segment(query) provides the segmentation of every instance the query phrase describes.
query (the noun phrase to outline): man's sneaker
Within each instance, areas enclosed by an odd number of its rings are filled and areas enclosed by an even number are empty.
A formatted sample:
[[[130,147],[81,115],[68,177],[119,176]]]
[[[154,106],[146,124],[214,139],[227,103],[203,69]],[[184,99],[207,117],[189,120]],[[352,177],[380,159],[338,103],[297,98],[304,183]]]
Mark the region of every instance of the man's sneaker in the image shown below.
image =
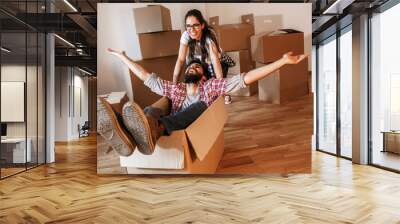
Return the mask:
[[[154,129],[156,125],[153,120],[150,122],[139,105],[134,102],[128,102],[123,106],[122,113],[122,118],[125,125],[135,140],[137,145],[138,149],[142,154],[149,155],[153,153],[155,148],[155,143],[159,136],[155,135],[156,131],[152,129]]]
[[[98,122],[97,127],[97,131],[106,141],[111,147],[115,151],[122,156],[130,156],[133,152],[136,147],[136,143],[135,143],[134,139],[126,129],[122,122],[118,119],[118,115],[113,109],[111,105],[103,98],[97,98],[97,118]]]

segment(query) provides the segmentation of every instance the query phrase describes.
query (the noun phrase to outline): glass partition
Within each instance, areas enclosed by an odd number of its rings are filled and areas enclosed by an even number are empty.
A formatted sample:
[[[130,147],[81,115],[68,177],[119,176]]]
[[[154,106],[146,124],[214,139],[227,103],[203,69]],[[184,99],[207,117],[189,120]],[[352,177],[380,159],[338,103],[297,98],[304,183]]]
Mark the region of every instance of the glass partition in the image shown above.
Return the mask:
[[[336,84],[336,36],[333,36],[318,46],[318,91],[317,89],[318,98],[318,149],[327,152],[336,154]]]
[[[371,80],[371,130],[372,149],[371,160],[372,164],[400,171],[400,77],[400,64],[398,59],[400,33],[397,24],[400,19],[400,3],[382,13],[374,15],[371,20],[372,41],[371,52],[372,65]]]
[[[345,157],[352,158],[352,38],[351,25],[348,28],[344,30],[340,37],[340,102],[340,154]]]
[[[27,59],[26,44],[26,32],[21,32],[3,33],[1,35],[1,95],[1,121],[2,127],[1,152],[1,175],[4,177],[26,170],[26,162],[31,156],[30,151],[26,150],[29,143],[27,145],[26,136],[27,132],[25,104],[26,104],[26,82],[27,68],[26,63]]]
[[[1,133],[2,135],[0,147],[0,178],[4,178],[36,166],[45,163],[45,77],[45,64],[46,56],[45,47],[46,43],[45,34],[14,18],[12,14],[7,14],[0,11],[0,37],[1,55],[0,60],[1,102],[0,109]],[[43,7],[39,7],[39,3],[45,4],[43,1],[19,1],[17,12],[21,14],[26,12],[35,13],[43,11]],[[1,1],[0,6],[14,7],[16,2],[5,2]]]

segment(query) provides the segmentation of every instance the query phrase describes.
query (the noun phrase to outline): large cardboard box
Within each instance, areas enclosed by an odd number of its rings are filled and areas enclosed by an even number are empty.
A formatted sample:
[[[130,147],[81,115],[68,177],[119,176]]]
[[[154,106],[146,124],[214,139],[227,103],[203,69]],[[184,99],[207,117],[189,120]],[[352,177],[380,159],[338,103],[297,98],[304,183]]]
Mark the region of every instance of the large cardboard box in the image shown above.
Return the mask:
[[[129,99],[126,93],[127,92],[111,92],[111,93],[102,97],[107,97],[107,101],[108,101],[115,112],[119,115],[123,114],[122,113],[122,109],[124,104],[129,101]]]
[[[254,14],[248,14],[246,15],[242,15],[241,20],[242,18],[242,23],[254,24],[254,28],[255,34],[259,34],[263,32],[270,32],[281,29],[283,27],[282,23],[283,25],[282,19],[283,19],[282,15],[268,15],[254,16]],[[216,21],[217,24],[220,20],[216,20],[212,17],[211,16],[210,21]]]
[[[169,31],[153,33],[146,33],[138,34],[139,43],[142,59],[148,59],[168,56],[177,55],[179,51],[179,48],[181,32],[180,30],[172,30],[174,31]]]
[[[242,23],[238,24],[229,24],[219,25],[219,17],[210,17],[210,23],[215,31],[217,36],[218,42],[223,51],[234,51],[250,49],[250,38],[254,33],[254,28],[253,24],[249,22],[250,23],[246,23],[246,17],[242,15]]]
[[[264,78],[258,81],[259,100],[264,101],[275,104],[280,104],[308,94],[308,63],[307,58],[296,65],[286,65]],[[257,62],[255,67],[260,67],[266,65]]]
[[[297,32],[295,33],[279,34],[263,33],[255,35],[251,37],[251,47],[252,59],[257,62],[266,64],[277,60],[282,57],[283,54],[291,51],[295,54],[304,54],[304,34],[301,32]]]
[[[163,79],[172,81],[173,72],[174,68],[177,58],[177,56],[170,56],[166,57],[152,59],[148,59],[137,61],[135,61],[149,72],[153,72]],[[148,87],[143,84],[143,82],[130,71],[131,80],[133,95],[135,102],[139,104],[143,108],[147,106],[152,104],[162,97],[152,92]]]
[[[259,34],[265,32],[269,32],[267,33],[277,30],[282,29],[283,25],[283,16],[281,15],[264,15],[262,16],[254,16],[254,20],[255,34]]]
[[[231,74],[237,74],[250,71],[251,70],[255,67],[255,65],[253,61],[251,59],[250,51],[248,50],[243,50],[239,51],[235,51],[227,52],[225,53],[229,56],[235,61],[236,65],[232,67],[229,68],[228,72]]]
[[[150,6],[139,8],[133,8],[134,23],[136,28],[136,33],[140,34],[141,33],[147,33],[172,30],[171,18],[169,9],[164,7],[160,5],[150,5]]]
[[[229,68],[228,73],[228,78],[238,74],[247,72],[251,70],[255,67],[254,63],[251,59],[250,52],[249,50],[242,50],[240,51],[226,52],[228,56],[230,56],[236,63],[237,64],[233,67]],[[235,96],[249,96],[253,95],[257,93],[258,87],[258,85],[256,81],[255,83],[253,83],[249,86],[245,88],[239,90],[235,92],[230,93],[230,95]]]
[[[169,136],[163,136],[157,141],[155,150],[152,155],[143,155],[137,149],[130,157],[120,157],[120,163],[122,167],[126,167],[128,174],[179,174],[184,173],[207,174],[211,174],[215,173],[224,151],[224,125],[227,119],[227,113],[224,104],[224,99],[220,97],[193,123],[189,127],[184,130],[175,131]]]

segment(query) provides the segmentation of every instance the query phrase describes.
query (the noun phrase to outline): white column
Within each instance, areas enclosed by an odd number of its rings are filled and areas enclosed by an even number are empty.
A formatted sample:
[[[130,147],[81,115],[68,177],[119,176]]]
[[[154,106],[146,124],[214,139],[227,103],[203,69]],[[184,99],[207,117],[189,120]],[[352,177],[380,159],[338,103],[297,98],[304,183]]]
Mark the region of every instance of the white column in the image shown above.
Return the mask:
[[[46,163],[51,163],[55,161],[55,147],[54,143],[55,125],[55,49],[54,34],[47,34],[46,39],[46,62],[47,60],[46,74],[46,116]]]
[[[352,159],[354,163],[361,164],[368,164],[368,38],[368,15],[363,15],[353,20],[352,29],[353,32],[352,37],[352,60],[353,64],[352,68],[353,72],[352,87],[352,94],[353,95],[352,106]]]

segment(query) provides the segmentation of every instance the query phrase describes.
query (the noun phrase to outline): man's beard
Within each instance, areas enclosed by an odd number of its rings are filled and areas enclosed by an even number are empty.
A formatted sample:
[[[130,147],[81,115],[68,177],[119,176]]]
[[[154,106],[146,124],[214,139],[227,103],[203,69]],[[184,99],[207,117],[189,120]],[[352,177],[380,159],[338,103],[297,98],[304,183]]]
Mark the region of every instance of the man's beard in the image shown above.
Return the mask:
[[[202,75],[198,73],[194,73],[192,74],[186,73],[184,77],[184,83],[189,84],[198,84],[201,79]]]

